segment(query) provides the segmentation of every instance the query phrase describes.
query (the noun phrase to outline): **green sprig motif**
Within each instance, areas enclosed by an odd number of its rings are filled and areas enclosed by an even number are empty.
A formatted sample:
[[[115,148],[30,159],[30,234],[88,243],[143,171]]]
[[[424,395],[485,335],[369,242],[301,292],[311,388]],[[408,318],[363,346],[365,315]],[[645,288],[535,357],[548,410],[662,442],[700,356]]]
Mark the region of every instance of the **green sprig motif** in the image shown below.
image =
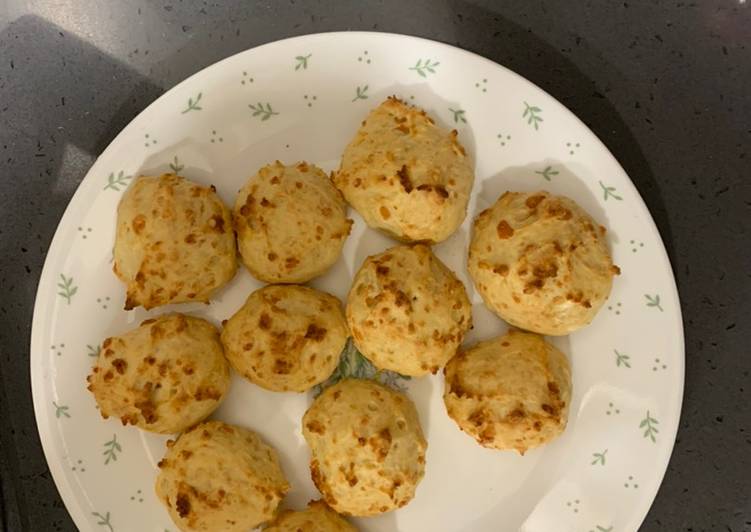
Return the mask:
[[[184,169],[184,165],[180,164],[177,156],[174,156],[173,162],[170,163],[169,166],[174,173],[176,174],[183,170]]]
[[[318,396],[323,390],[335,384],[344,379],[348,378],[371,379],[397,390],[401,391],[405,390],[403,382],[411,379],[409,376],[404,376],[395,372],[384,370],[377,370],[368,359],[363,356],[355,346],[351,338],[349,338],[341,354],[339,364],[333,373],[327,380],[313,388],[314,396]]]
[[[203,109],[199,104],[202,98],[202,92],[199,92],[195,99],[193,97],[189,97],[187,107],[180,114],[185,114],[191,111],[199,111]]]
[[[301,69],[306,70],[308,67],[308,60],[313,55],[309,53],[305,56],[299,55],[295,57],[296,63],[294,69],[296,71]]]
[[[467,121],[465,115],[465,111],[466,110],[449,108],[449,110],[453,115],[453,119],[455,123],[460,123],[458,122],[467,123]]]
[[[74,281],[72,277],[66,277],[62,274],[60,274],[61,281],[56,285],[60,290],[57,294],[65,299],[68,305],[70,305],[72,297],[77,293],[78,287],[74,285]]]
[[[87,350],[87,355],[90,357],[97,357],[99,354],[100,350],[100,346],[98,345],[93,346],[87,343],[86,347],[88,351]]]
[[[551,176],[559,175],[559,171],[555,170],[552,166],[547,166],[544,170],[540,171],[535,171],[535,174],[538,174],[548,181],[552,181]]]
[[[652,296],[648,294],[644,294],[647,301],[646,306],[649,307],[653,307],[659,309],[660,313],[664,311],[661,305],[659,293]]]
[[[631,367],[630,360],[630,356],[626,354],[621,353],[616,350],[614,350],[616,357],[616,366],[619,367],[624,366],[630,369]]]
[[[122,189],[120,187],[124,188],[127,186],[127,182],[133,177],[129,175],[124,175],[123,170],[117,173],[119,174],[110,173],[107,179],[107,183],[104,187],[103,190],[110,189],[115,191],[119,191]]]
[[[260,117],[262,122],[268,120],[273,116],[279,114],[279,112],[275,112],[272,107],[270,103],[266,102],[265,107],[263,103],[259,102],[257,105],[249,104],[249,108],[253,111],[252,117]]]
[[[645,417],[641,422],[639,426],[640,428],[644,429],[643,438],[650,438],[653,443],[656,442],[656,435],[660,432],[655,426],[659,424],[657,419],[656,419],[651,416],[648,410]]]
[[[113,434],[113,438],[104,444],[104,448],[103,455],[105,456],[105,460],[104,464],[107,465],[112,461],[117,461],[118,453],[122,452],[122,448],[120,444],[117,440],[116,434]]]
[[[56,418],[58,418],[58,419],[62,417],[70,418],[71,416],[68,412],[69,408],[68,406],[60,405],[53,401],[53,405],[56,409],[55,414]]]
[[[354,102],[361,99],[364,100],[368,98],[367,92],[369,87],[368,85],[361,86],[363,87],[357,86],[356,89],[356,94],[354,98],[353,97],[352,102]]]
[[[540,122],[543,122],[544,120],[540,114],[543,110],[537,106],[533,106],[524,101],[525,108],[522,117],[527,119],[527,124],[533,126],[535,130],[539,129]]]
[[[435,68],[441,64],[437,61],[431,62],[431,59],[418,59],[417,63],[414,66],[407,68],[416,72],[420,77],[426,78],[429,73],[433,74],[436,72]]]
[[[623,198],[617,194],[615,187],[611,186],[606,186],[602,181],[598,181],[603,191],[603,198],[605,202],[610,198],[621,202]]]
[[[603,452],[599,453],[593,453],[594,460],[591,463],[591,465],[596,465],[598,464],[604,466],[606,462],[606,455],[608,451],[606,448]]]
[[[92,512],[92,515],[98,518],[97,525],[102,526],[106,526],[110,532],[114,532],[114,529],[111,523],[111,516],[110,512],[106,512],[103,516],[100,512]]]

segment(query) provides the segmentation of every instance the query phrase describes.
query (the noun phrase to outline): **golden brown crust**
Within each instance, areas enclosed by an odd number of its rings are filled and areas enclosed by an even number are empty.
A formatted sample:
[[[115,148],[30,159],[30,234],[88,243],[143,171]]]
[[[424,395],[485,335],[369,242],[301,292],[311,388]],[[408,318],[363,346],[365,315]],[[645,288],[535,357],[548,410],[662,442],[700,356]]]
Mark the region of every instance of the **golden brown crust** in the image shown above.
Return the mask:
[[[420,376],[437,372],[455,353],[471,325],[471,307],[463,284],[432,252],[429,246],[417,244],[396,246],[366,260],[356,274],[347,300],[346,315],[355,345],[376,367],[398,372],[405,375]]]
[[[468,268],[476,289],[490,309],[512,325],[542,334],[565,335],[589,324],[610,293],[613,275],[619,271],[612,262],[603,229],[571,199],[542,191],[533,193],[505,192],[495,204],[475,218],[469,251]]]
[[[205,320],[179,314],[169,314],[145,321],[139,327],[119,336],[105,339],[100,350],[97,361],[88,379],[88,389],[93,393],[102,416],[119,418],[124,425],[131,424],[152,432],[165,433],[177,433],[204,419],[218,407],[229,385],[229,370],[216,328]]]
[[[169,443],[165,457],[159,463],[159,472],[155,487],[157,495],[167,509],[174,523],[184,532],[201,532],[219,530],[226,532],[245,532],[271,519],[289,487],[280,466],[277,453],[252,431],[218,421],[210,421],[198,425],[181,435],[175,442]]]
[[[165,174],[158,177],[140,176],[125,192],[118,207],[117,230],[114,251],[114,272],[127,285],[126,310],[141,306],[147,309],[172,303],[208,301],[214,292],[232,279],[237,269],[236,247],[230,212],[215,193],[213,187],[203,187],[174,174]]]
[[[425,457],[427,446],[414,405],[406,396],[370,380],[346,379],[328,388],[314,401],[303,418],[303,434],[311,450],[311,477],[327,504],[343,515],[367,516],[386,512],[406,505],[414,496],[416,488],[424,475]]]
[[[310,502],[305,510],[298,511],[286,510],[280,512],[274,520],[265,528],[263,532],[357,532],[357,528],[336,513],[322,499]]]
[[[239,192],[233,212],[240,254],[245,265],[253,276],[268,283],[303,283],[323,273],[337,261],[353,222],[346,217],[346,205],[341,195],[326,174],[317,166],[302,162],[288,167],[277,161],[260,169]]]
[[[348,336],[348,331],[340,301],[329,294],[308,287],[296,285],[270,285],[253,292],[242,307],[225,323],[221,336],[227,358],[238,373],[260,386],[273,391],[305,391],[328,378],[336,367]]]
[[[472,165],[457,137],[456,130],[450,132],[438,127],[425,111],[408,105],[393,96],[372,110],[344,152],[339,170],[332,178],[346,199],[363,217],[368,225],[403,241],[417,241],[440,242],[449,237],[464,220],[474,177]]]
[[[537,334],[511,330],[506,335],[480,343],[458,353],[446,366],[444,400],[448,414],[460,428],[483,446],[498,449],[514,449],[523,454],[527,450],[547,443],[562,433],[567,423],[571,394],[570,366],[565,356]]]

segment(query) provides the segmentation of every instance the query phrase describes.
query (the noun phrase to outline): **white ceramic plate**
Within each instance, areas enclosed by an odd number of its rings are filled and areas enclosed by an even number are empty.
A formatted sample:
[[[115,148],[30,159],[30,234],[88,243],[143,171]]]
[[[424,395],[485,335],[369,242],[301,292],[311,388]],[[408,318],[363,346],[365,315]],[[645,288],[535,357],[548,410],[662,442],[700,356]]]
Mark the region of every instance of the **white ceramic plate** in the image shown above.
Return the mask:
[[[470,220],[506,190],[545,190],[570,196],[607,227],[615,263],[622,267],[609,300],[590,326],[568,337],[552,339],[573,361],[574,390],[569,424],[563,436],[548,446],[524,455],[483,449],[459,430],[444,412],[442,375],[407,382],[408,392],[417,405],[429,444],[426,475],[409,506],[381,517],[356,520],[362,531],[492,531],[619,532],[636,530],[646,514],[666,469],[677,429],[683,389],[684,357],[681,312],[670,264],[653,221],[628,176],[593,133],[550,95],[503,67],[465,51],[434,42],[404,36],[369,33],[331,33],[284,40],[243,52],[205,69],[167,92],[130,123],[97,160],[70,201],[50,248],[37,294],[31,345],[31,375],[37,422],[48,463],[66,506],[80,530],[104,532],[177,530],[153,493],[156,464],[163,454],[165,438],[102,420],[84,383],[100,341],[168,309],[123,311],[124,289],[111,271],[116,205],[134,175],[172,170],[204,184],[214,184],[225,201],[232,205],[236,191],[257,168],[270,161],[310,161],[330,171],[368,110],[393,93],[424,108],[443,125],[459,130],[460,139],[476,161],[476,180],[467,219],[458,232],[434,251],[464,282],[472,301],[475,326],[468,343],[500,334],[508,327],[485,308],[465,272]],[[257,430],[281,452],[283,467],[293,487],[285,503],[297,508],[318,495],[309,477],[307,449],[299,425],[313,394],[271,393],[235,376],[227,398],[214,417]],[[329,273],[311,284],[345,298],[353,275],[365,257],[394,243],[372,230],[352,211],[355,225],[341,259]],[[189,304],[172,307],[219,322],[231,315],[258,284],[244,269],[211,305]]]

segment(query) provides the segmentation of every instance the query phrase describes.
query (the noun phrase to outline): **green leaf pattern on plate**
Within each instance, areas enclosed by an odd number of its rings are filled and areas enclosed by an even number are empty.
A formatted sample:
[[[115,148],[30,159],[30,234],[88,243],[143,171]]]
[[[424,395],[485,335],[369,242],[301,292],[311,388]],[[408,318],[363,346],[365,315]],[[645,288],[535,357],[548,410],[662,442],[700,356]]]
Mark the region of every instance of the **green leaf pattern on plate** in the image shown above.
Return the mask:
[[[103,189],[105,190],[110,189],[115,191],[119,191],[123,188],[127,187],[128,181],[133,177],[129,175],[124,175],[124,171],[120,171],[117,175],[113,173],[110,173],[107,179],[107,183]]]
[[[104,450],[102,454],[105,456],[105,460],[104,464],[107,465],[113,461],[117,461],[118,453],[122,452],[122,448],[120,444],[117,440],[116,434],[113,434],[112,439],[104,443]]]
[[[364,100],[368,98],[367,92],[369,87],[368,85],[361,86],[363,87],[357,86],[356,89],[356,94],[354,98],[353,97],[352,102],[354,102],[360,99]]]
[[[620,195],[616,194],[616,189],[612,186],[607,186],[601,181],[597,181],[601,187],[603,191],[603,200],[606,201],[610,198],[621,202],[623,198]]]
[[[454,122],[457,123],[461,122],[462,123],[467,123],[467,121],[465,115],[465,111],[466,110],[449,108],[449,111],[452,113]]]
[[[616,356],[616,366],[619,367],[623,366],[630,369],[631,367],[630,360],[630,356],[626,354],[621,353],[617,350],[613,350]]]
[[[527,124],[533,126],[535,130],[539,129],[540,122],[544,121],[541,115],[542,109],[540,108],[529,104],[525,101],[524,103],[525,107],[524,112],[523,110],[522,118],[527,118]]]
[[[595,465],[600,464],[598,465],[604,466],[606,462],[606,455],[608,451],[606,448],[605,450],[599,453],[593,453],[593,455],[592,455],[594,459],[591,463],[591,465]]]
[[[191,111],[199,111],[203,109],[200,105],[200,102],[202,98],[202,92],[200,92],[194,97],[196,98],[190,97],[188,100],[187,107],[180,114],[185,114]]]
[[[648,294],[644,294],[647,301],[646,304],[647,307],[653,307],[659,309],[660,312],[663,312],[663,309],[661,305],[659,293],[652,296]]]
[[[107,527],[110,532],[114,532],[114,529],[111,523],[111,517],[110,512],[106,512],[104,515],[98,512],[92,512],[92,515],[98,519],[97,524],[98,525],[103,527]]]
[[[59,290],[58,295],[64,298],[69,306],[73,297],[77,293],[78,287],[74,285],[74,281],[72,277],[67,277],[63,274],[60,274],[60,282],[58,282],[57,286]]]
[[[308,62],[312,54],[310,53],[306,55],[299,55],[295,57],[296,64],[295,65],[294,70],[297,71],[301,69],[306,70],[308,67]]]
[[[249,103],[249,107],[253,112],[252,117],[260,117],[261,121],[265,121],[269,120],[272,116],[279,115],[279,112],[275,112],[272,107],[270,103],[267,102],[264,107],[264,103],[259,102],[255,105]]]
[[[418,59],[415,65],[409,68],[409,70],[415,71],[418,75],[424,78],[427,78],[429,73],[434,75],[436,72],[435,68],[441,64],[437,61],[431,61],[431,59]]]
[[[535,171],[535,174],[537,174],[541,175],[544,179],[548,181],[552,181],[551,176],[559,175],[559,171],[555,170],[552,166],[548,165],[546,168],[541,171]]]
[[[69,418],[71,417],[70,413],[68,412],[69,408],[68,406],[60,405],[59,405],[55,402],[53,402],[53,406],[55,407],[55,415],[58,419],[62,417]]]
[[[641,422],[639,426],[642,429],[644,429],[643,436],[645,438],[650,438],[653,443],[656,442],[656,435],[660,432],[656,427],[658,424],[658,420],[651,416],[648,410],[645,417]]]
[[[405,390],[403,383],[404,380],[410,380],[410,377],[401,375],[392,371],[376,369],[368,359],[363,356],[355,346],[351,338],[348,338],[346,345],[341,354],[339,364],[333,373],[327,380],[320,384],[316,385],[313,389],[314,396],[318,396],[324,389],[346,378],[372,379],[394,389],[401,391]]]

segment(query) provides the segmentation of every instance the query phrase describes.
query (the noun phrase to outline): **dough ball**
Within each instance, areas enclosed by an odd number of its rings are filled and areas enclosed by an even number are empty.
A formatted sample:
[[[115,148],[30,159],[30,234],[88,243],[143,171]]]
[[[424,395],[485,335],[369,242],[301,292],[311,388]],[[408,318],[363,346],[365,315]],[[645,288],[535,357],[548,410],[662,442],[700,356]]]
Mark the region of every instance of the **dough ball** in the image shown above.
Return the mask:
[[[405,396],[371,380],[346,379],[326,389],[313,403],[303,418],[303,434],[311,450],[310,468],[313,481],[328,505],[341,514],[359,516],[375,515],[402,507],[414,497],[417,486],[424,475],[425,457],[427,446],[414,404]]]
[[[141,306],[147,309],[168,304],[194,301],[207,302],[214,292],[232,279],[237,269],[236,246],[230,212],[217,195],[213,187],[203,187],[177,175],[165,174],[158,177],[139,176],[124,194],[117,209],[117,225],[114,252],[114,272],[127,285],[126,310]]]
[[[234,216],[240,253],[244,263],[253,276],[267,283],[303,283],[320,275],[330,268],[339,258],[344,243],[350,231],[352,222],[346,218],[346,204],[328,176],[318,167],[302,162],[292,166],[285,166],[278,161],[260,169],[239,192],[234,210]]]
[[[103,418],[118,417],[124,425],[131,424],[152,432],[165,433],[176,433],[184,430],[207,417],[218,407],[229,386],[229,370],[216,328],[205,320],[180,314],[169,314],[145,321],[138,327],[122,335],[105,339],[101,347],[96,364],[87,380]]]
[[[264,529],[264,532],[357,532],[357,529],[331,509],[321,500],[309,502],[307,510],[297,511],[286,510],[280,513],[268,527]]]
[[[376,367],[412,376],[420,376],[438,371],[456,352],[471,324],[471,307],[463,284],[432,252],[426,244],[396,246],[366,260],[355,276],[347,301],[346,316],[356,346]]]
[[[449,237],[463,223],[474,179],[473,165],[457,138],[457,130],[447,131],[440,127],[421,109],[407,105],[395,97],[390,97],[370,113],[344,152],[339,170],[333,177],[336,185],[350,204],[360,213],[369,226],[380,230],[402,241],[417,241],[440,242]]]
[[[613,276],[620,271],[612,262],[605,236],[605,228],[599,225],[571,199],[541,191],[533,193],[505,192],[493,206],[482,212],[475,220],[469,251],[468,269],[476,288],[489,308],[512,325],[542,334],[566,335],[589,324],[609,296]]]
[[[200,531],[245,532],[271,519],[289,487],[279,463],[277,452],[252,431],[218,421],[210,421],[198,425],[182,435],[174,442],[169,441],[166,455],[159,463],[159,471],[155,487],[157,495],[166,507],[174,523],[184,532]]]
[[[562,433],[566,426],[571,396],[571,375],[569,363],[563,354],[537,334],[518,331],[511,331],[505,335],[476,345],[457,354],[446,366],[444,400],[448,414],[462,430],[477,440],[482,446],[497,449],[514,449],[523,455],[526,450],[546,444]]]
[[[340,301],[332,295],[307,287],[296,285],[270,285],[253,292],[242,307],[225,323],[221,336],[227,357],[234,368],[243,376],[262,387],[274,391],[305,391],[327,379],[335,369],[347,340],[348,332]]]

